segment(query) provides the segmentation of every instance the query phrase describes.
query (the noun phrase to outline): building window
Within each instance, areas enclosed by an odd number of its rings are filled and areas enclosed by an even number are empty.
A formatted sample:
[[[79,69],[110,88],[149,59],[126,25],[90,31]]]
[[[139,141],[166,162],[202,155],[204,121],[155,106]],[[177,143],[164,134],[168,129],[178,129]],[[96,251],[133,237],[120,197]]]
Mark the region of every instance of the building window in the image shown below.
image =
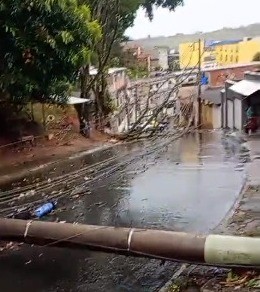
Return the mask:
[[[190,50],[191,52],[195,51],[195,44],[194,43],[190,45],[189,44]]]
[[[239,52],[239,46],[237,44],[236,48],[236,52]]]
[[[231,55],[230,58],[230,62],[233,63],[233,55]]]
[[[237,55],[236,57],[236,63],[240,62],[239,61],[239,57]]]
[[[229,61],[228,60],[228,55],[226,55],[225,58],[225,62]]]

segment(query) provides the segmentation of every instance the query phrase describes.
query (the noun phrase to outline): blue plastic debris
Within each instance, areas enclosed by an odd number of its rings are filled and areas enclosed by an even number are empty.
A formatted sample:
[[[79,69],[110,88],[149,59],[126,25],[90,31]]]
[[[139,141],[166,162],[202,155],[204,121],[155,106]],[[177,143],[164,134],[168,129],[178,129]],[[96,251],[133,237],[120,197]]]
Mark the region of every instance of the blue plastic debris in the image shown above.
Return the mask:
[[[46,215],[52,212],[56,207],[56,203],[54,202],[48,202],[41,206],[36,209],[34,213],[36,217],[41,218]]]

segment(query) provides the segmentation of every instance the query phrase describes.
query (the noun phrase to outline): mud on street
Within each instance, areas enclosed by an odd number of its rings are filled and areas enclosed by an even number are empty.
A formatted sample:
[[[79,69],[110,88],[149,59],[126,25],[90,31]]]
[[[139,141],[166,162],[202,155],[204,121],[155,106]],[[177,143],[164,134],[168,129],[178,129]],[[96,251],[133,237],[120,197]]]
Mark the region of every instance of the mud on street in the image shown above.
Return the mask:
[[[43,172],[13,185],[11,191],[9,186],[3,186],[0,200],[2,216],[12,212],[15,205],[38,204],[52,196],[58,199],[58,209],[43,220],[53,221],[57,220],[89,224],[147,228],[206,233],[213,229],[222,220],[233,205],[237,198],[243,182],[245,157],[241,155],[239,143],[231,138],[225,138],[221,132],[206,132],[202,134],[190,134],[148,155],[144,155],[149,148],[148,144],[130,145],[108,150],[101,155],[93,155],[91,159],[82,159],[80,163],[71,165],[70,171],[63,169],[63,175],[55,168],[47,174]],[[1,272],[0,287],[2,291],[150,291],[156,291],[167,282],[179,265],[175,263],[164,263],[160,261],[114,255],[83,250],[72,250],[47,247],[40,248],[23,245],[16,250],[2,251],[0,264]]]

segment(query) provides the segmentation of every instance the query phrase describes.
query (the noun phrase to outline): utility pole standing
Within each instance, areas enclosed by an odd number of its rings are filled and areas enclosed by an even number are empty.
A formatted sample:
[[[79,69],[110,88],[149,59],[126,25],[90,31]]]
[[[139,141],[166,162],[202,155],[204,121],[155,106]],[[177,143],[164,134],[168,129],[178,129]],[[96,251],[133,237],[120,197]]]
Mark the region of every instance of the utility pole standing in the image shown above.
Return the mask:
[[[200,130],[202,120],[201,117],[202,108],[201,103],[201,69],[201,59],[202,55],[201,50],[201,39],[199,39],[198,42],[198,83],[198,89],[197,106],[197,125],[196,125]]]

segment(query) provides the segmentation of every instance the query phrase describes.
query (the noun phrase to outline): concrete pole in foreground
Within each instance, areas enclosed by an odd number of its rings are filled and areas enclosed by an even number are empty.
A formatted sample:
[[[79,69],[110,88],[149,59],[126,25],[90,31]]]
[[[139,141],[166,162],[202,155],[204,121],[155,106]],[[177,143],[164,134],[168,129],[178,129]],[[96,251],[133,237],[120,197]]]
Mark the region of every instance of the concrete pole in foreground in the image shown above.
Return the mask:
[[[182,261],[198,263],[205,263],[215,265],[242,265],[255,266],[260,265],[260,238],[252,238],[214,235],[204,236],[199,236],[183,233],[167,231],[140,229],[85,225],[64,223],[65,224],[36,221],[28,221],[13,219],[0,219],[0,240],[22,242],[43,246],[54,246],[76,248],[84,248],[93,250],[109,252],[135,256],[162,259],[173,261]]]

